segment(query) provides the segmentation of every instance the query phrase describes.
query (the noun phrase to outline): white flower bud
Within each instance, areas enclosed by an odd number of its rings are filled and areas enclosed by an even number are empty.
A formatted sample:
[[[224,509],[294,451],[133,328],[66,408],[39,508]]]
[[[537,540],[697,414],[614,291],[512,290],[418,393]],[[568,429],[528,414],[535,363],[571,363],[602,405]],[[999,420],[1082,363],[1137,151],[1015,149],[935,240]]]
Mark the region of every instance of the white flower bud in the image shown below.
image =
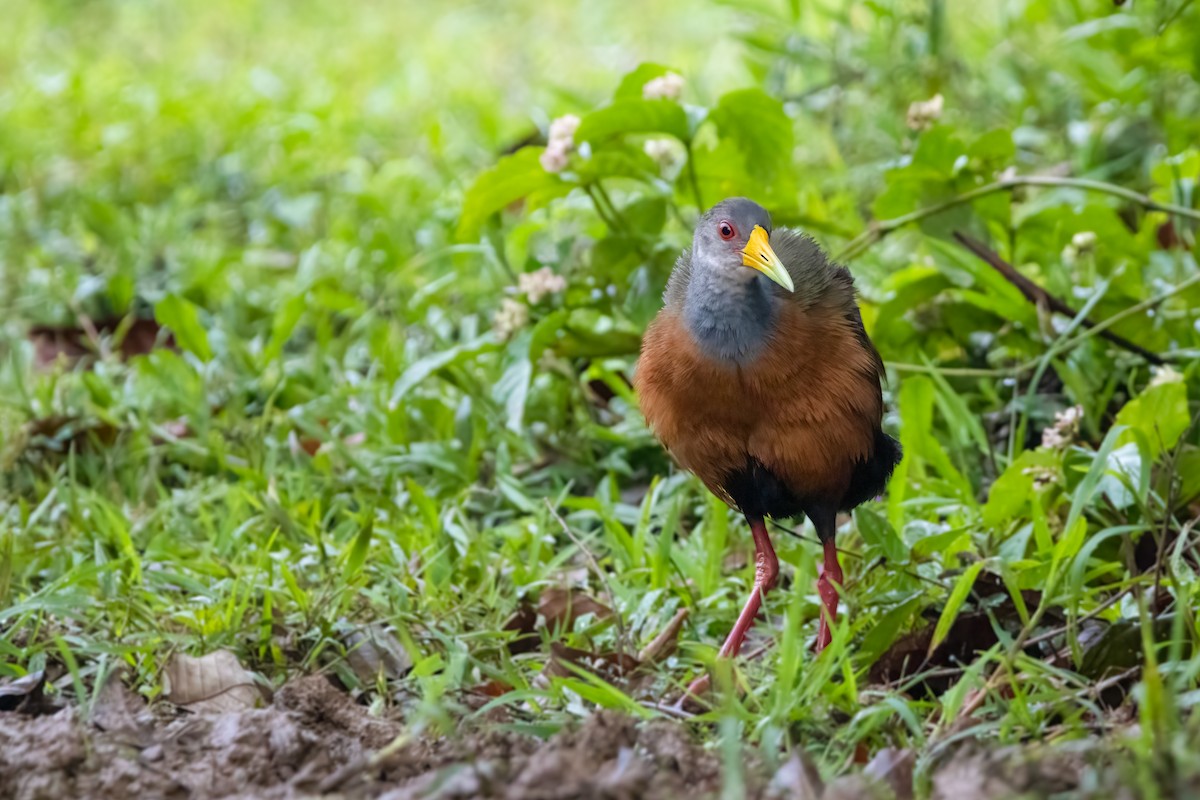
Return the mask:
[[[682,95],[685,80],[678,73],[668,72],[647,82],[643,87],[643,99],[659,99],[678,100]]]
[[[910,104],[907,114],[907,124],[910,129],[920,131],[930,128],[942,115],[944,104],[944,97],[940,93],[925,101],[915,101]]]
[[[530,303],[538,303],[543,297],[564,291],[567,285],[563,277],[555,273],[548,267],[544,267],[536,271],[529,273],[523,273],[518,276],[518,290],[527,296]]]
[[[493,330],[500,339],[507,340],[516,332],[527,325],[529,320],[529,309],[523,302],[510,298],[505,298],[495,316],[493,322]]]

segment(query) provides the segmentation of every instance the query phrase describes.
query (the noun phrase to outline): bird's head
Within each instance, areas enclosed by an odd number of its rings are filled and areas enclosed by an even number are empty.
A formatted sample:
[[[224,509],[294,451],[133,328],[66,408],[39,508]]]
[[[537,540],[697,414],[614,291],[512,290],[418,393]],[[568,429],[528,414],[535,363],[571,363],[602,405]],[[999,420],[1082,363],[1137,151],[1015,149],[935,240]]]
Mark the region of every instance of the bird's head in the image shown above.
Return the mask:
[[[749,268],[762,273],[789,292],[795,291],[790,274],[770,245],[769,238],[772,227],[769,214],[763,207],[746,198],[729,198],[717,204],[701,217],[695,232],[693,248],[693,266],[715,271],[726,271],[731,276],[743,276],[748,280],[754,275],[744,269]]]

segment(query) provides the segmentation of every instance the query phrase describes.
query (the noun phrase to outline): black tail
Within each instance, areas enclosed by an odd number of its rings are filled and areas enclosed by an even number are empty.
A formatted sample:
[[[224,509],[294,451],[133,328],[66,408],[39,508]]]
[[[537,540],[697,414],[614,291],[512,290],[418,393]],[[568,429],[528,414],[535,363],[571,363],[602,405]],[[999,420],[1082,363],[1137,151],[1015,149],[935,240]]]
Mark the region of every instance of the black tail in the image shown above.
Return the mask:
[[[874,451],[872,456],[856,465],[850,484],[841,504],[842,510],[849,510],[882,493],[895,467],[903,457],[900,443],[880,430],[875,432]]]

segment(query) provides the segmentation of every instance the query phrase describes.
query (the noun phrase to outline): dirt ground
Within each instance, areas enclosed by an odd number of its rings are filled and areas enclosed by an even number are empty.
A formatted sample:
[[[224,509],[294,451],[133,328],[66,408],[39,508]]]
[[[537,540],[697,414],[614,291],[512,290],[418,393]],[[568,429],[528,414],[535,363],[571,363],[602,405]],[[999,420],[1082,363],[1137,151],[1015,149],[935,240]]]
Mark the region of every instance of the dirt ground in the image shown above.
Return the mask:
[[[545,741],[480,723],[479,731],[454,738],[406,740],[403,723],[374,717],[324,677],[312,675],[281,688],[267,707],[216,714],[161,717],[151,712],[139,697],[116,681],[104,688],[86,722],[70,707],[46,713],[0,711],[0,798],[31,800],[70,798],[289,798],[328,796],[396,800],[478,798],[608,798],[695,799],[720,796],[723,785],[720,754],[699,746],[685,723],[662,720],[645,722],[611,712],[601,712]],[[932,797],[956,800],[1048,795],[1069,796],[1086,781],[1083,761],[1066,753],[1036,762],[1023,758],[1018,769],[1003,751],[985,751],[955,759],[932,776]],[[743,764],[746,797],[806,800],[853,800],[912,797],[912,755],[894,750],[859,773],[823,786],[812,767],[796,756],[772,772],[749,750]]]
[[[489,732],[452,739],[405,741],[403,724],[374,717],[324,678],[314,675],[283,687],[268,707],[213,715],[193,715],[164,720],[150,713],[131,692],[86,723],[70,707],[51,714],[0,713],[0,797],[31,800],[72,797],[123,798],[286,798],[329,795],[352,797],[437,798],[701,797],[720,790],[719,762],[714,755],[696,746],[684,726],[660,721],[641,725],[631,717],[600,713],[580,727],[544,741],[514,733]]]

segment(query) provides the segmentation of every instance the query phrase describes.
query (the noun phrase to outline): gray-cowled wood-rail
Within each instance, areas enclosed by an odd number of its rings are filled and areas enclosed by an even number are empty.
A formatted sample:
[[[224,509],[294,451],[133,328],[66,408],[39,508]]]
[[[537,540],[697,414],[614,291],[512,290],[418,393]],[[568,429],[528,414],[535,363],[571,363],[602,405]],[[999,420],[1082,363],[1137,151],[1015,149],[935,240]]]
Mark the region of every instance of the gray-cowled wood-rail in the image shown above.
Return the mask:
[[[776,582],[779,564],[766,529],[766,518],[809,517],[824,548],[824,565],[816,585],[823,605],[815,646],[818,652],[830,643],[842,576],[835,546],[836,515],[880,494],[902,454],[898,443],[881,430],[883,406],[881,389],[882,361],[863,328],[851,274],[829,260],[812,238],[785,229],[773,230],[767,211],[749,199],[731,197],[700,217],[691,250],[682,253],[668,281],[664,306],[645,334],[635,382],[646,421],[679,464],[699,477],[712,492],[746,516],[756,548],[756,575],[753,590],[718,656],[736,657],[766,593]],[[694,681],[688,692],[697,695],[708,686],[706,677]]]

